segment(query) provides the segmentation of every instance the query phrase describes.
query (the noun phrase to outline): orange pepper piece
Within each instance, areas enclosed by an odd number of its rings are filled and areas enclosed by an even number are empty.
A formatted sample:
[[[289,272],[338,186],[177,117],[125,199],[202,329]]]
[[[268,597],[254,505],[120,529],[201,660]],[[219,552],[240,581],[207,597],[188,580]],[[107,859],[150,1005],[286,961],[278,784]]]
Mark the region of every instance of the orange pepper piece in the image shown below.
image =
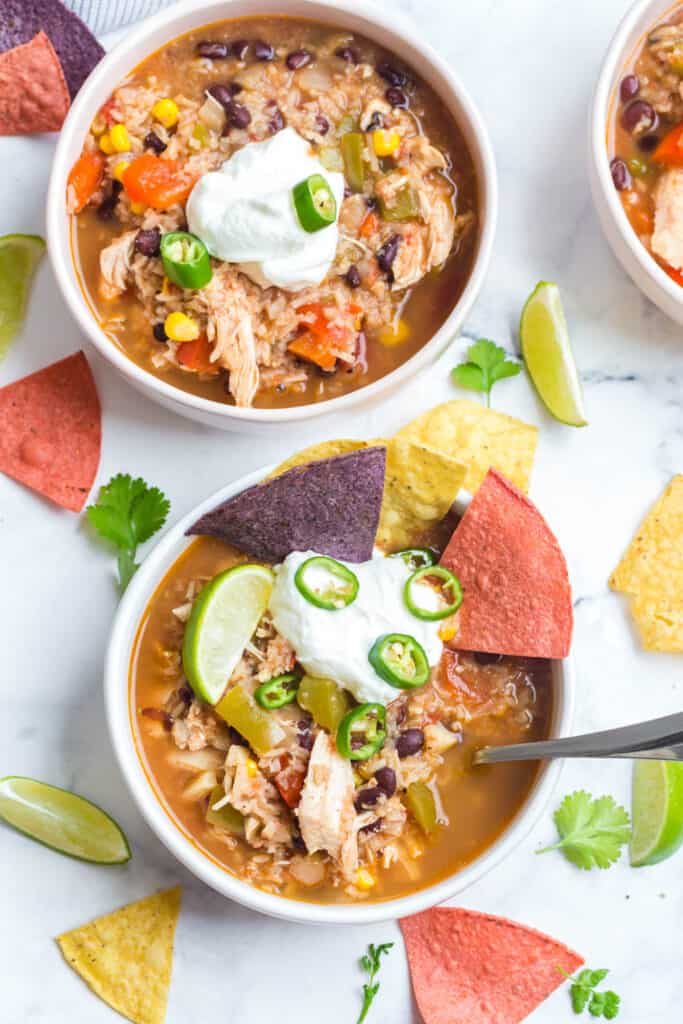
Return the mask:
[[[361,224],[359,231],[360,237],[365,238],[372,236],[377,230],[379,226],[379,219],[374,211],[370,210],[365,216]]]
[[[220,372],[220,368],[210,360],[212,349],[205,334],[200,334],[197,339],[181,343],[176,350],[176,355],[179,363],[187,369],[198,373],[216,375]]]
[[[305,331],[288,344],[288,350],[301,358],[311,362],[328,372],[334,370],[336,363],[336,356],[330,352],[324,338],[309,331]]]
[[[79,213],[85,207],[89,200],[99,187],[103,177],[105,164],[104,157],[100,152],[84,150],[71,169],[67,182],[67,209],[69,213]]]

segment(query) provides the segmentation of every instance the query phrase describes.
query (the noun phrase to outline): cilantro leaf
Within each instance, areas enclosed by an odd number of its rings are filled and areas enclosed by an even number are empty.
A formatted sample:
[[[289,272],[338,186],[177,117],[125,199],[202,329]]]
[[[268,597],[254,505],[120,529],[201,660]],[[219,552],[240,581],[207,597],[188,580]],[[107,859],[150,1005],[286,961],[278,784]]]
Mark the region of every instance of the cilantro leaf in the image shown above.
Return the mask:
[[[375,979],[380,967],[381,956],[387,954],[395,943],[390,942],[378,945],[368,944],[367,953],[362,956],[359,961],[360,966],[369,976],[368,982],[363,985],[363,1003],[357,1024],[361,1024],[365,1020],[372,1003],[380,988],[380,984]]]
[[[580,1014],[587,1008],[590,1016],[597,1018],[602,1017],[608,1020],[614,1020],[618,1014],[620,1006],[620,997],[612,991],[596,992],[595,988],[610,972],[606,969],[600,969],[596,970],[584,969],[575,977],[568,975],[562,968],[557,967],[561,974],[571,982],[570,995],[573,1010],[576,1014]]]
[[[468,348],[467,359],[452,370],[452,379],[464,389],[486,393],[487,405],[490,405],[490,393],[493,386],[497,381],[518,375],[522,368],[521,363],[506,360],[506,351],[489,339],[480,339]]]
[[[150,487],[140,478],[133,479],[129,474],[118,474],[102,487],[96,504],[87,507],[86,512],[88,520],[100,535],[116,547],[120,590],[124,591],[138,567],[136,560],[137,546],[151,538],[165,523],[170,507],[169,501],[157,487]]]
[[[619,859],[622,847],[631,837],[629,814],[609,796],[594,798],[585,791],[577,791],[565,797],[553,818],[561,840],[536,852],[542,853],[559,848],[571,863],[585,871],[595,867],[607,869]]]

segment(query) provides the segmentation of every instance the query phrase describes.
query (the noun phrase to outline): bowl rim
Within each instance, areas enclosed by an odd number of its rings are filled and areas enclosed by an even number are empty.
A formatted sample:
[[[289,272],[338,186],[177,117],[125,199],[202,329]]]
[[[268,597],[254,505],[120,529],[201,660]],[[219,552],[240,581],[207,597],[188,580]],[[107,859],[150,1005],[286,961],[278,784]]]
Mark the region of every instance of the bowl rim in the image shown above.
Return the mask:
[[[683,289],[670,278],[638,237],[628,219],[612,182],[607,137],[608,124],[620,70],[639,44],[641,38],[656,20],[681,5],[681,0],[662,4],[662,0],[636,0],[620,21],[608,45],[592,97],[589,120],[589,147],[596,179],[600,189],[600,200],[604,203],[619,234],[642,271],[656,288],[664,291],[669,299],[683,309]],[[639,32],[638,43],[628,42],[635,31]]]
[[[490,263],[498,215],[498,181],[493,149],[484,119],[461,80],[444,59],[425,41],[418,38],[416,27],[396,11],[389,14],[367,2],[359,12],[356,0],[294,0],[300,16],[313,18],[323,10],[358,19],[361,31],[389,46],[395,42],[430,65],[450,96],[442,95],[443,102],[459,107],[459,124],[467,139],[477,171],[478,198],[483,213],[477,251],[469,277],[460,297],[442,325],[416,353],[391,372],[356,390],[321,402],[274,409],[244,408],[227,405],[187,392],[154,376],[138,365],[106,336],[83,294],[71,248],[70,219],[63,216],[66,180],[72,163],[69,153],[77,142],[79,149],[95,108],[94,98],[108,77],[116,78],[112,88],[122,80],[121,72],[112,73],[130,48],[163,32],[167,42],[149,43],[148,54],[190,29],[176,29],[177,23],[187,16],[197,14],[195,27],[230,18],[230,5],[240,0],[181,0],[169,8],[164,8],[130,32],[106,54],[85,82],[74,101],[60,133],[48,185],[46,214],[48,250],[59,289],[77,322],[97,350],[132,384],[163,404],[170,404],[180,413],[244,424],[298,422],[338,413],[368,401],[401,384],[431,364],[449,345],[479,295]],[[279,8],[275,0],[253,1],[254,12],[235,17],[258,15],[261,9]],[[70,257],[66,262],[61,256],[65,229]]]
[[[106,715],[112,744],[122,775],[138,809],[155,834],[180,863],[218,893],[260,913],[300,923],[331,924],[367,924],[406,916],[444,902],[479,879],[504,859],[527,836],[546,807],[556,787],[563,761],[554,759],[542,767],[532,789],[511,823],[480,856],[457,873],[409,895],[376,903],[346,904],[315,904],[266,893],[216,865],[197,845],[187,839],[164,806],[145,768],[132,732],[130,713],[129,667],[132,645],[147,604],[158,585],[184,549],[196,538],[186,538],[185,531],[201,516],[226,499],[263,480],[274,466],[260,468],[218,489],[168,529],[142,563],[123,596],[115,616],[105,657],[104,682]],[[575,687],[572,657],[553,663],[553,683],[555,690],[553,736],[567,736],[573,718]]]

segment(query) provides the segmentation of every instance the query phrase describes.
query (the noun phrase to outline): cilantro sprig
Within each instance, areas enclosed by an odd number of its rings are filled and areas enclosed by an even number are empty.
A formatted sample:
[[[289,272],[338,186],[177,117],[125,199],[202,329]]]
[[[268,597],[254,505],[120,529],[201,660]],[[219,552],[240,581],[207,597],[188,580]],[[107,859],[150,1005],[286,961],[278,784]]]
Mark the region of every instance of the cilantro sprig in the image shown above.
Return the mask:
[[[376,945],[370,943],[367,948],[367,953],[360,958],[360,966],[368,975],[368,982],[363,985],[363,1003],[357,1024],[362,1024],[366,1017],[375,997],[379,991],[380,985],[375,979],[380,967],[381,956],[387,954],[393,946],[393,942]]]
[[[578,975],[574,977],[567,974],[563,969],[558,967],[559,972],[572,983],[570,987],[570,996],[575,1014],[582,1014],[586,1008],[591,1016],[597,1018],[602,1017],[607,1020],[612,1020],[617,1017],[620,1007],[620,998],[612,989],[599,992],[595,991],[597,985],[601,983],[607,976],[609,971],[605,969],[592,970],[587,968],[580,971]]]
[[[560,837],[560,841],[535,852],[542,853],[559,849],[571,863],[585,871],[595,867],[603,869],[609,868],[620,858],[622,846],[629,841],[631,833],[629,814],[611,796],[593,797],[586,791],[580,790],[566,796],[555,813],[554,820]]]
[[[142,478],[133,479],[129,474],[118,474],[101,488],[97,502],[86,509],[87,518],[99,534],[116,547],[120,591],[124,591],[138,567],[136,560],[138,546],[152,537],[165,523],[170,507],[170,502],[158,488],[149,486]]]
[[[452,379],[462,388],[486,394],[486,404],[490,407],[490,395],[492,387],[497,381],[518,375],[521,371],[523,364],[507,359],[505,350],[489,339],[480,339],[468,348],[467,359],[452,370]]]

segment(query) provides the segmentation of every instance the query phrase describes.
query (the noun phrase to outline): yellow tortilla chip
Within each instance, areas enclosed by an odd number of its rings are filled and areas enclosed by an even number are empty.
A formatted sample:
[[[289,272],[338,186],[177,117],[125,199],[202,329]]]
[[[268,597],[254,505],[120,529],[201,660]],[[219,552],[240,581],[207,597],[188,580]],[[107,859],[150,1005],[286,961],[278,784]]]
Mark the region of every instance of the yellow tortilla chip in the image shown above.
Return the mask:
[[[267,479],[278,476],[296,466],[346,454],[369,446],[368,442],[350,439],[334,439],[309,446],[284,461],[276,467]]]
[[[164,1024],[172,966],[174,935],[180,907],[181,889],[177,888],[152,895],[59,936],[57,941],[65,959],[100,998],[135,1024]]]
[[[410,422],[397,433],[396,438],[415,441],[447,455],[466,466],[468,471],[462,486],[474,495],[491,467],[496,468],[522,491],[527,492],[538,438],[538,429],[503,413],[489,409],[472,400],[454,400],[438,406]]]
[[[407,547],[415,543],[415,539],[441,521],[450,509],[465,479],[466,468],[448,455],[412,441],[395,438],[380,444],[386,444],[387,458],[384,493],[376,542],[384,550],[394,550]]]
[[[663,600],[683,602],[683,474],[674,477],[642,523],[637,533],[609,581],[611,589],[638,596],[646,586],[651,593],[659,593]]]
[[[630,610],[639,632],[644,649],[653,652],[683,653],[683,598],[674,603],[663,600],[649,592],[630,598]]]

